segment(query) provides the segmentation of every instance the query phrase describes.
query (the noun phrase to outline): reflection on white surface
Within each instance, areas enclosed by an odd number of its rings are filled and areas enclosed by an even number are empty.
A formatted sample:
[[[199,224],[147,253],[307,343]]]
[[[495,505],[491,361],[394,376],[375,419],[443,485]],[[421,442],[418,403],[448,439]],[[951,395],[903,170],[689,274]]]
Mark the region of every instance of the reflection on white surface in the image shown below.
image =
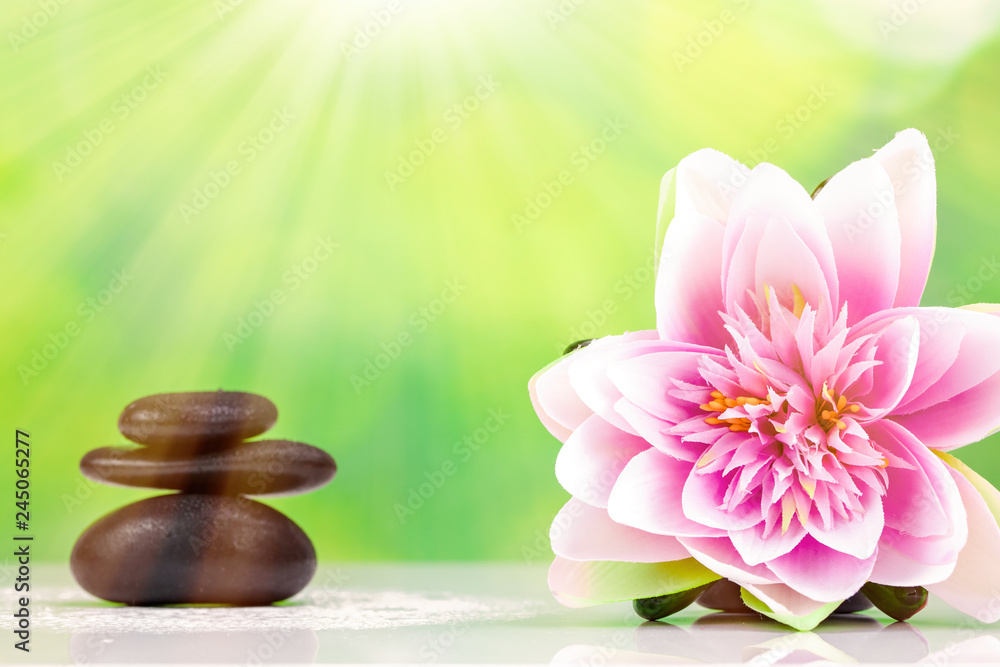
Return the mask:
[[[110,633],[80,632],[72,634],[69,644],[70,660],[76,664],[131,664],[149,662],[168,664],[189,664],[194,663],[255,665],[270,663],[294,664],[315,662],[319,642],[313,630],[272,630],[260,632],[186,632],[180,640],[176,634],[142,632]]]
[[[818,661],[840,664],[863,663],[914,663],[928,656],[928,641],[917,627],[903,623],[883,624],[871,617],[863,615],[847,615],[831,618],[813,632],[792,632],[775,622],[752,615],[712,613],[697,619],[687,627],[662,622],[641,624],[633,633],[634,651],[613,644],[572,646],[562,650],[552,660],[552,664],[593,665],[598,663],[617,664],[658,664],[682,662],[771,665],[776,664],[799,664]]]
[[[424,565],[343,566],[323,569],[305,592],[288,605],[248,608],[207,607],[131,608],[98,602],[76,587],[65,568],[38,566],[34,578],[32,654],[25,656],[6,643],[0,646],[0,664],[181,664],[189,662],[244,665],[373,663],[392,664],[513,663],[522,664],[654,664],[675,663],[767,665],[813,663],[923,663],[953,667],[965,663],[1000,664],[1000,627],[984,626],[935,601],[912,624],[895,623],[876,613],[831,618],[810,633],[797,633],[769,620],[750,615],[713,613],[693,606],[665,622],[643,623],[626,604],[567,610],[552,600],[546,585],[546,567],[495,565]],[[9,608],[10,588],[0,592],[0,603]]]

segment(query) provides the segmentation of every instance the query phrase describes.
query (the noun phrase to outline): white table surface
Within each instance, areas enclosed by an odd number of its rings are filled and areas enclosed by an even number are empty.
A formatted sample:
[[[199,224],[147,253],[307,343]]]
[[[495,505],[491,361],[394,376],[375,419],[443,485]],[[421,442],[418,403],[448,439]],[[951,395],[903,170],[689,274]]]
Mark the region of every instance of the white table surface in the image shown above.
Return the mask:
[[[492,564],[322,565],[311,585],[290,603],[272,607],[130,608],[102,603],[77,588],[65,566],[41,565],[33,567],[31,654],[13,650],[13,635],[5,628],[0,656],[3,664],[172,664],[191,663],[245,665],[299,663],[454,664],[458,663],[573,664],[583,665],[688,663],[739,664],[865,663],[882,664],[921,662],[938,665],[1000,664],[1000,626],[982,626],[934,600],[911,624],[894,624],[877,612],[835,618],[809,633],[792,632],[775,623],[748,616],[711,613],[694,605],[664,623],[642,623],[627,603],[569,610],[554,602],[547,591],[544,567]],[[12,586],[6,581],[1,596],[8,629],[14,604]]]

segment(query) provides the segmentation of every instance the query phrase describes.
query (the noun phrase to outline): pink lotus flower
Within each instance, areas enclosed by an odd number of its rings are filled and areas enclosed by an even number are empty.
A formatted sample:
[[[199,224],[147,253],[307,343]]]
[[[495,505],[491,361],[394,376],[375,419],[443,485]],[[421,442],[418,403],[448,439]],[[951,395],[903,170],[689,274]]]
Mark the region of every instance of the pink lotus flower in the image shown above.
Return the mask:
[[[962,611],[989,623],[1000,619],[1000,492],[947,451],[981,439],[1000,427],[1000,325],[1000,306],[918,307],[936,243],[934,162],[923,134],[906,129],[871,157],[855,162],[829,180],[813,197],[781,169],[765,163],[750,170],[717,151],[703,150],[684,158],[661,184],[660,222],[667,222],[656,282],[657,329],[601,338],[541,370],[528,385],[540,421],[563,443],[555,473],[572,498],[553,522],[550,587],[559,600],[571,606],[652,597],[689,590],[725,576],[741,586],[746,604],[797,629],[811,629],[868,581],[891,586],[923,586]]]

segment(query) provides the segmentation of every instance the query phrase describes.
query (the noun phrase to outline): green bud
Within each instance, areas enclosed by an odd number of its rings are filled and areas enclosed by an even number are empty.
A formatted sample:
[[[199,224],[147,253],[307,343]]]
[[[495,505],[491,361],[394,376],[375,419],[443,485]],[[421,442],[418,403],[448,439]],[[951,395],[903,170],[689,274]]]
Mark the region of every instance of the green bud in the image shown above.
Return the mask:
[[[912,617],[926,606],[928,598],[928,593],[926,589],[918,586],[912,587],[898,587],[867,582],[860,591],[881,611],[897,621],[904,621]]]
[[[591,343],[595,339],[583,339],[572,343],[564,350],[563,354],[565,355],[570,353],[578,349],[585,347]]]
[[[641,617],[650,621],[654,621],[671,615],[686,608],[696,600],[702,592],[712,585],[707,584],[702,586],[672,594],[633,600],[633,607],[636,613]]]

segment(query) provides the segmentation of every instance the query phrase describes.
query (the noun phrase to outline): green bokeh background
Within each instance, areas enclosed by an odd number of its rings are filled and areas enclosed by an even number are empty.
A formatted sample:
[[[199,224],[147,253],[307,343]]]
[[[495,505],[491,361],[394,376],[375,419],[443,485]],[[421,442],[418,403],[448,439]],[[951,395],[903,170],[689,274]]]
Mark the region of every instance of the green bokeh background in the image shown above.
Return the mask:
[[[316,493],[272,501],[309,531],[323,560],[464,559],[546,560],[548,522],[567,497],[553,478],[558,443],[538,424],[527,399],[526,380],[575,338],[651,327],[654,321],[651,259],[659,178],[688,152],[710,145],[753,165],[762,159],[780,164],[808,188],[912,126],[929,135],[937,157],[940,235],[925,305],[1000,300],[1000,280],[976,278],[1000,250],[995,156],[1000,145],[1000,39],[995,2],[926,2],[909,14],[892,2],[698,2],[459,0],[379,2],[155,0],[15,1],[0,6],[0,288],[3,389],[0,413],[12,450],[15,427],[31,432],[35,558],[64,562],[78,533],[98,516],[150,492],[91,486],[78,474],[77,461],[89,448],[122,442],[115,420],[127,402],[150,393],[224,387],[264,393],[280,407],[273,436],[312,442],[333,454],[342,468],[333,483]],[[995,483],[1000,482],[1000,442],[994,438],[959,453]],[[236,345],[228,336],[276,289],[285,299]],[[397,506],[442,468],[454,474],[401,521]],[[402,334],[411,342],[367,386],[352,381]],[[35,356],[74,323],[80,329],[35,375],[23,376]],[[386,176],[430,139],[435,147],[410,174],[391,188]],[[593,160],[579,152],[611,121],[626,126]],[[133,277],[91,320],[86,299],[102,299],[115,270]],[[539,198],[564,169],[572,178],[555,198]],[[339,245],[325,261],[307,261],[326,238]],[[366,25],[376,34],[351,54],[344,49]],[[491,409],[507,416],[498,431],[483,436]],[[240,169],[223,188],[212,185],[232,161]],[[450,282],[463,288],[451,304],[436,301]],[[3,455],[4,485],[11,484],[12,451]],[[269,135],[275,110],[293,117]],[[458,446],[467,436],[481,440],[478,452]],[[209,198],[192,214],[198,192]],[[527,226],[511,216],[531,213]]]

